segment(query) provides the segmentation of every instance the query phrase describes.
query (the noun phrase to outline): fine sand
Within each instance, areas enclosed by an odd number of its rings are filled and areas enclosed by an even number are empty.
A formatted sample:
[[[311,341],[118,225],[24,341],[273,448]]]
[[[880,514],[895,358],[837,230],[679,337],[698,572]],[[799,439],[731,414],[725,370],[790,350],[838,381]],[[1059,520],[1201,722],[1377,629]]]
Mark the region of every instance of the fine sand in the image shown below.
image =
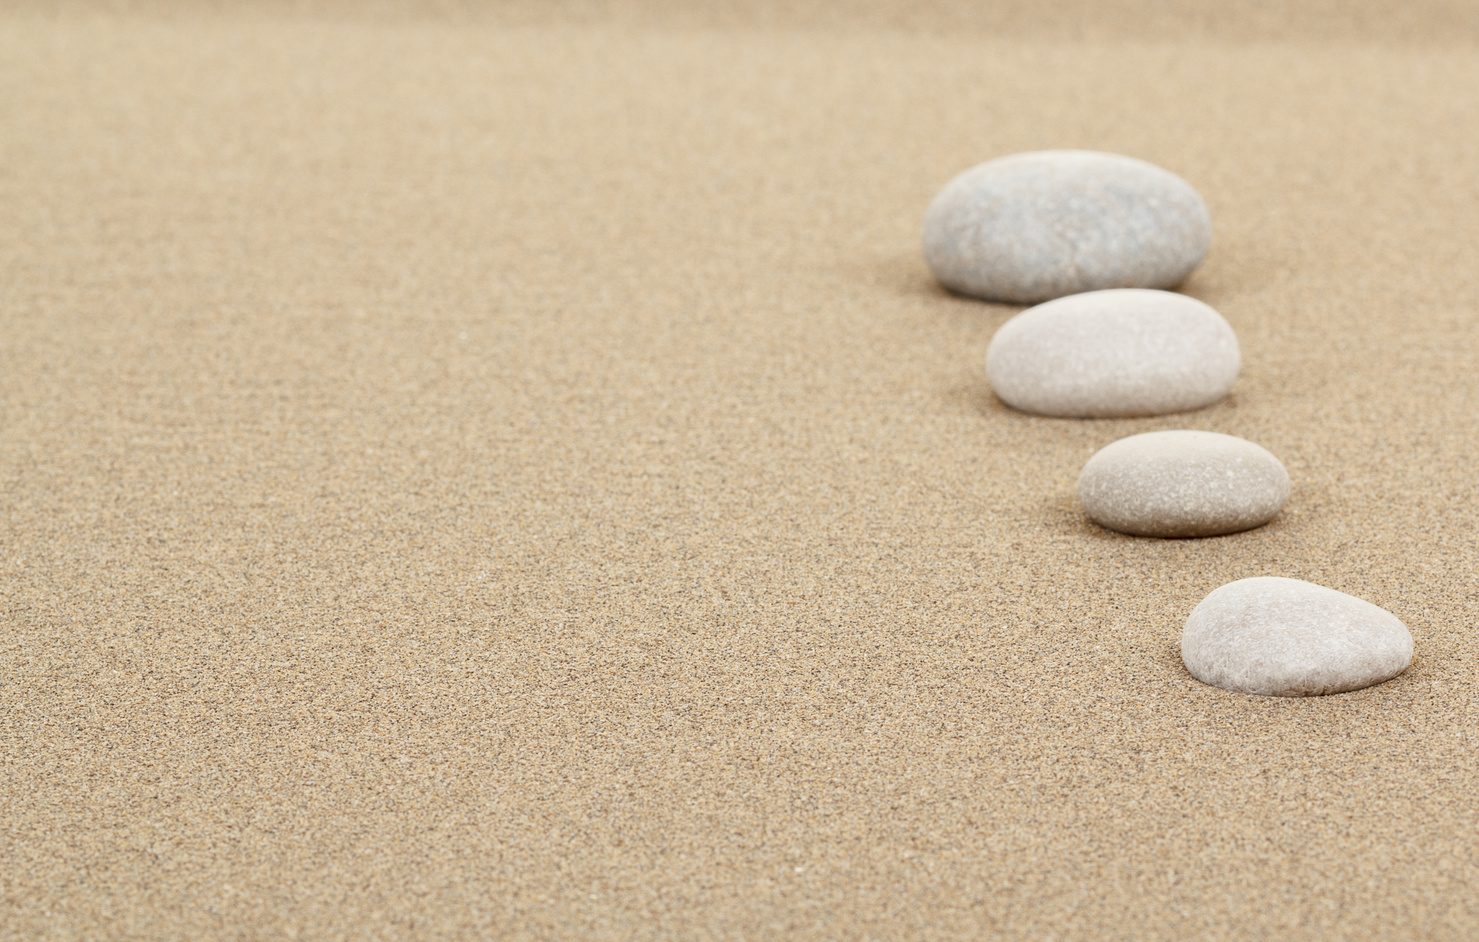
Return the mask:
[[[1476,939],[1479,931],[1479,30],[1472,3],[1049,3],[769,3],[245,4],[17,2],[0,15],[0,939]],[[1207,198],[1216,228],[1213,252],[1183,290],[1221,310],[1241,336],[1245,369],[1230,399],[1195,414],[1138,420],[1042,420],[1004,409],[983,379],[986,344],[1015,309],[949,296],[932,283],[917,242],[925,205],[950,176],[982,159],[1052,146],[1125,152],[1177,171]],[[1401,617],[1417,640],[1411,670],[1382,686],[1322,699],[1262,699],[1200,685],[1180,664],[1178,636],[1188,611],[1215,586],[1254,574],[1299,577],[1366,598]],[[1076,506],[1075,476],[1095,450],[1130,433],[1180,427],[1239,434],[1279,455],[1295,482],[1287,510],[1264,529],[1196,542],[1135,539],[1095,528]]]

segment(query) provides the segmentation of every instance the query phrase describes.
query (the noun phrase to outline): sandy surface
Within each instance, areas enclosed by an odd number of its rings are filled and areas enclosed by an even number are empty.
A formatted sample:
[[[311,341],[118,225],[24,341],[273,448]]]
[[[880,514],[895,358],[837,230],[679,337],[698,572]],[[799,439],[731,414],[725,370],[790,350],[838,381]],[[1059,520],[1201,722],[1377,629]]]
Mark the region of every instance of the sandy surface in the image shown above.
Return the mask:
[[[6,8],[0,33],[0,938],[1129,939],[1472,939],[1479,935],[1479,145],[1479,29],[1462,3],[1342,5],[1166,7],[1136,32],[1136,4],[1051,4],[1037,29],[1020,4],[986,14],[899,1],[841,16],[824,4],[755,4],[744,17],[674,3],[479,10],[269,6],[248,17],[208,6]],[[923,207],[952,174],[993,155],[1061,145],[1125,152],[1174,169],[1205,194],[1217,228],[1213,253],[1185,289],[1219,309],[1240,333],[1246,368],[1230,400],[1194,414],[1146,420],[1059,421],[1012,414],[992,398],[981,368],[991,333],[1016,310],[952,297],[934,287],[917,248]],[[1412,628],[1418,652],[1408,673],[1375,689],[1306,701],[1245,697],[1198,684],[1180,665],[1177,640],[1187,612],[1215,586],[1253,574],[1303,577],[1386,606]],[[1175,543],[1118,536],[1089,524],[1073,496],[1078,468],[1098,448],[1129,433],[1181,427],[1241,434],[1280,455],[1295,480],[1289,509],[1266,529]]]

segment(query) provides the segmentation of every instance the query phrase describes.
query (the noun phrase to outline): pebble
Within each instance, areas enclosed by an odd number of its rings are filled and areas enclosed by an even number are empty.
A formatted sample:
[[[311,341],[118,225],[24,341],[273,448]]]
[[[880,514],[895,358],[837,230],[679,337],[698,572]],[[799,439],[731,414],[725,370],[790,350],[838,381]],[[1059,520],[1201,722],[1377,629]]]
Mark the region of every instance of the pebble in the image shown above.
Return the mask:
[[[1147,432],[1118,440],[1098,451],[1085,465],[1078,480],[1079,500],[1091,519],[1106,528],[1137,536],[1172,538],[1205,537],[1237,532],[1264,525],[1282,510],[1290,494],[1290,479],[1280,459],[1256,444],[1231,435],[1193,430]]]
[[[923,230],[924,256],[939,281],[952,291],[993,301],[1029,304],[1067,295],[1112,287],[1170,288],[1180,284],[1202,261],[1211,245],[1211,221],[1205,203],[1189,183],[1163,168],[1131,157],[1091,151],[1055,150],[1016,154],[982,163],[957,176],[937,195],[927,211]]]
[[[1400,674],[1410,665],[1414,646],[1410,632],[1395,615],[1362,599],[1302,580],[1277,577],[1257,577],[1236,581],[1212,591],[1189,615],[1180,642],[1184,663],[1193,676],[1208,684],[1235,691],[1266,696],[1308,696],[1338,693],[1378,684]]]
[[[1116,417],[1156,415],[1203,408],[1225,397],[1235,383],[1242,362],[1237,337],[1229,323],[1212,307],[1182,294],[1148,289],[1109,289],[1064,297],[1023,311],[1006,322],[995,334],[987,350],[986,377],[999,398],[1012,408],[1035,414],[1064,417]]]

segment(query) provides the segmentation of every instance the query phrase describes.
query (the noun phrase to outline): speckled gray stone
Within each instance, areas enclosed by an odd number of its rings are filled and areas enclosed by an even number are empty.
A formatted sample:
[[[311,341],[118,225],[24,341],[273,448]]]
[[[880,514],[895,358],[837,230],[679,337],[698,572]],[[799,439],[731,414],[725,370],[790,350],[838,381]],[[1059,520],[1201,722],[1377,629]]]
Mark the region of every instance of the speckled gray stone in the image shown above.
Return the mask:
[[[1211,245],[1211,222],[1206,206],[1192,186],[1171,172],[1132,157],[1089,151],[1059,150],[1016,154],[982,163],[957,176],[938,194],[927,211],[923,231],[924,254],[937,279],[949,289],[975,297],[1011,303],[1035,303],[1069,294],[1114,287],[1172,288],[1181,283],[1202,261]]]
[[[1121,439],[1098,451],[1085,465],[1078,480],[1079,499],[1090,518],[1104,527],[1132,535],[1168,538],[1206,537],[1242,531],[1265,524],[1281,511],[1290,494],[1290,479],[1280,459],[1258,445],[1235,436],[1195,430],[1150,432]]]
[[[1007,405],[1024,412],[1062,417],[1115,417],[1165,414],[1206,407],[1227,395],[1237,379],[1241,361],[1237,338],[1230,324],[1210,306],[1181,294],[1147,289],[1111,289],[1064,297],[1023,311],[998,329],[987,351],[986,372],[994,391]]]
[[[1410,665],[1414,648],[1411,633],[1395,615],[1357,597],[1301,580],[1277,577],[1259,577],[1240,580],[1215,589],[1189,614],[1181,640],[1183,661],[1192,675],[1205,683],[1239,692],[1269,696],[1309,696],[1346,692],[1380,683],[1398,675]]]

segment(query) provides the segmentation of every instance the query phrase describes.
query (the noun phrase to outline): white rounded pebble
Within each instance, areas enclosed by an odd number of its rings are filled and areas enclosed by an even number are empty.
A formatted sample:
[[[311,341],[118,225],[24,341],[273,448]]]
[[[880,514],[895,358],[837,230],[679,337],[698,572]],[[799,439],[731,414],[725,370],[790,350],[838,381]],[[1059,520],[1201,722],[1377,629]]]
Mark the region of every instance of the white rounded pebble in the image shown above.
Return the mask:
[[[1211,222],[1205,203],[1189,183],[1165,169],[1131,157],[1091,151],[1057,150],[1016,154],[982,163],[957,176],[937,195],[927,211],[923,231],[924,255],[939,281],[953,291],[983,299],[1013,303],[1035,303],[1069,294],[1114,287],[1170,288],[1180,284],[1202,261],[1211,245]]]
[[[1205,683],[1235,691],[1266,696],[1307,696],[1340,693],[1380,683],[1398,675],[1410,665],[1414,647],[1410,632],[1397,617],[1380,607],[1350,595],[1301,580],[1276,577],[1243,578],[1214,590],[1189,614],[1181,639],[1183,661],[1192,675]]]
[[[1256,444],[1234,436],[1190,429],[1139,434],[1118,440],[1097,452],[1085,465],[1078,480],[1079,499],[1091,519],[1104,527],[1131,535],[1168,538],[1204,537],[1238,532],[1263,525],[1280,512],[1290,496],[1290,479],[1280,459]]]
[[[1006,405],[1024,412],[1061,417],[1119,417],[1156,415],[1203,408],[1225,397],[1235,383],[1242,362],[1235,331],[1215,309],[1195,299],[1171,292],[1143,289],[1112,289],[1068,296],[1033,307],[1011,318],[994,335],[987,352],[986,373],[993,390]]]

